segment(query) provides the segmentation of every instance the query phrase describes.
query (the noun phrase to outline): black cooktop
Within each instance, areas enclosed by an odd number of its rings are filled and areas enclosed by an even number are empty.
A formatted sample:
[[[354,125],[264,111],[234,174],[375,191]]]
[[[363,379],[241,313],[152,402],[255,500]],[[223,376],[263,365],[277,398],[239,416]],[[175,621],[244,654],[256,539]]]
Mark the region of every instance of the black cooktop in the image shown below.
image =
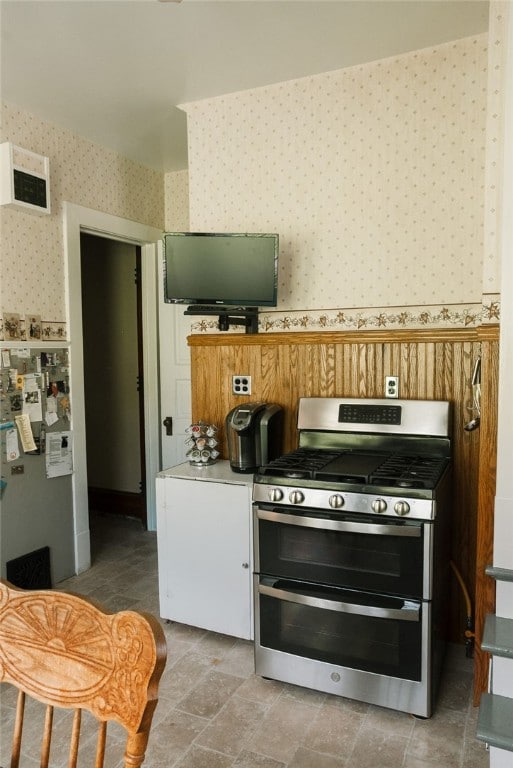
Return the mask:
[[[449,461],[446,457],[366,452],[318,450],[299,448],[259,468],[258,474],[298,480],[312,479],[322,481],[328,485],[330,482],[402,487],[407,488],[434,488]]]

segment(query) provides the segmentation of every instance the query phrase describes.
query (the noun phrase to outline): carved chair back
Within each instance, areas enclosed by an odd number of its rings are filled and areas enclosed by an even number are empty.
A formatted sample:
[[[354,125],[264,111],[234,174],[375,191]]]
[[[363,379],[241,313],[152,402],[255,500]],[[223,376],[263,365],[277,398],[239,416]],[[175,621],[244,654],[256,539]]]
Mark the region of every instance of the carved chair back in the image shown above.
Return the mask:
[[[106,751],[108,721],[116,722],[125,729],[113,728],[123,734],[124,768],[138,768],[143,762],[157,699],[159,681],[166,662],[166,644],[162,627],[153,616],[136,611],[106,612],[96,603],[84,597],[54,590],[22,590],[0,579],[0,683],[4,696],[9,684],[17,690],[13,702],[11,768],[18,768],[23,740],[33,742],[33,726],[29,719],[29,697],[43,704],[45,713],[40,744],[40,766],[46,768],[50,765],[50,751],[57,721],[63,722],[61,709],[70,709],[68,767],[76,768],[79,750],[91,752],[90,724],[94,719],[97,733],[94,738],[95,768],[103,768]],[[63,749],[60,740],[52,751]]]

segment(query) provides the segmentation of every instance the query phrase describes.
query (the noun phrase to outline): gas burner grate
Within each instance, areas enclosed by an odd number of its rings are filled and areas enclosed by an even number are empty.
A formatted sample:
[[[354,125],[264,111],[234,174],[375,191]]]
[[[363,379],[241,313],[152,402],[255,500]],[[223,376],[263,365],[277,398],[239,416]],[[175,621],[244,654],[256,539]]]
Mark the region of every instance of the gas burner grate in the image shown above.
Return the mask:
[[[316,449],[301,447],[259,468],[258,475],[295,480],[315,480],[323,483],[328,487],[334,483],[388,487],[419,489],[433,489],[440,478],[449,460],[445,457],[425,455],[347,450]]]
[[[436,484],[448,462],[446,458],[422,456],[391,455],[373,473],[370,481],[372,485],[386,485],[407,488],[433,488]]]
[[[333,452],[324,450],[299,448],[274,460],[268,464],[259,468],[259,474],[264,475],[273,475],[279,477],[287,477],[293,479],[313,478],[320,469],[339,455],[339,452]]]

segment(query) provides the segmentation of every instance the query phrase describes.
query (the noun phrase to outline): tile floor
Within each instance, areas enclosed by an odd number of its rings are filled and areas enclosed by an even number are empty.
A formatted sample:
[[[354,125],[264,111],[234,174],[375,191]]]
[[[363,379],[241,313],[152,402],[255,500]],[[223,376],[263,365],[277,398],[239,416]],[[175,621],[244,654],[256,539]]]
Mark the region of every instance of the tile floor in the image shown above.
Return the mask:
[[[460,647],[450,647],[438,704],[434,716],[428,720],[278,682],[262,680],[253,674],[252,643],[187,626],[163,622],[168,645],[168,662],[162,678],[159,698],[145,763],[146,768],[430,768],[483,768],[490,763],[484,744],[475,739],[477,711],[471,704],[472,664]],[[156,534],[142,530],[138,521],[96,515],[92,520],[93,566],[89,571],[61,583],[57,587],[93,596],[111,609],[140,608],[158,615]],[[6,732],[12,720],[12,699],[3,696],[1,728]],[[27,764],[36,765],[33,756]]]

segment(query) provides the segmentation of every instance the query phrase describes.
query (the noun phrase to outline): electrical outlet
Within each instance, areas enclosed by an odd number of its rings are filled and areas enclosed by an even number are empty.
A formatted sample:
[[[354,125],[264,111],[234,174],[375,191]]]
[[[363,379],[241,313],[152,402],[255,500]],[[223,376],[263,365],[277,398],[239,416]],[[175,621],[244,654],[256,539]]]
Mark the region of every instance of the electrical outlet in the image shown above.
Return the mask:
[[[251,395],[251,376],[247,375],[233,375],[232,378],[232,390],[233,394],[240,395]]]
[[[395,376],[385,376],[385,398],[398,398],[399,394],[399,377]]]

